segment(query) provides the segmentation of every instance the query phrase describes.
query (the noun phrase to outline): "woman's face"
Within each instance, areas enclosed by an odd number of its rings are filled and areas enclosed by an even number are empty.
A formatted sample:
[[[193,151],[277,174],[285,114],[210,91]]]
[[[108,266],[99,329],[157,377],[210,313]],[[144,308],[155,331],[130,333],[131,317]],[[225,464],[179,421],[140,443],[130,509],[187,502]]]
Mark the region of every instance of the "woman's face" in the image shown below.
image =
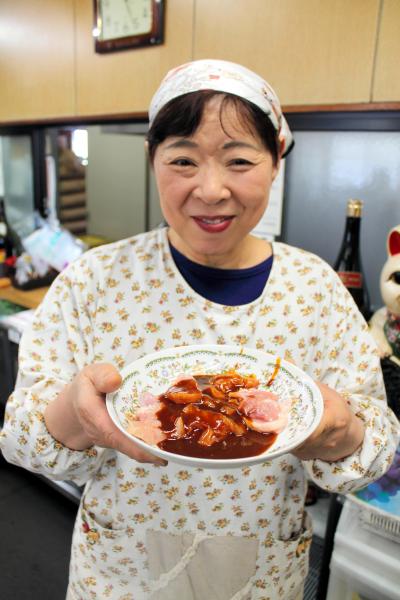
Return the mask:
[[[239,268],[248,265],[254,238],[248,235],[261,218],[267,206],[270,188],[277,171],[270,153],[264,146],[258,136],[242,126],[234,107],[228,105],[222,115],[223,130],[220,121],[220,109],[221,97],[217,96],[209,101],[204,111],[203,118],[196,132],[190,137],[169,137],[158,146],[154,158],[154,169],[160,197],[161,209],[170,227],[169,236],[171,243],[182,253],[193,261],[206,265],[229,268]]]

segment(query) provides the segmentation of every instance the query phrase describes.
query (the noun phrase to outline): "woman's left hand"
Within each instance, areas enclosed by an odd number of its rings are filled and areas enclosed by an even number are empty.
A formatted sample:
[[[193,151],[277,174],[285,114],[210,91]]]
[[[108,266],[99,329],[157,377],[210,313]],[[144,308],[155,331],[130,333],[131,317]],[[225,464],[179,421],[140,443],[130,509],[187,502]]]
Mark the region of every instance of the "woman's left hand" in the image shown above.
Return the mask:
[[[320,423],[317,428],[305,442],[292,452],[298,458],[302,460],[320,459],[329,462],[334,462],[344,458],[354,453],[363,442],[364,434],[364,427],[362,422],[351,410],[346,400],[335,391],[323,383],[316,382],[322,394],[324,403],[324,412]]]

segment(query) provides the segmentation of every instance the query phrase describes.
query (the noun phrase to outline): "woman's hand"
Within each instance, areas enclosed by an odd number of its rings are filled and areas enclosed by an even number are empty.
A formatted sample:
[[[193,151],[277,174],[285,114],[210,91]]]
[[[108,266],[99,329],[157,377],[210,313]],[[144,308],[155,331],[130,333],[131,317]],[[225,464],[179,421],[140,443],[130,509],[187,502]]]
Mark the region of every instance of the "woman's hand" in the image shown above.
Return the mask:
[[[325,461],[332,462],[342,459],[354,453],[363,442],[364,434],[364,427],[362,422],[351,410],[346,400],[335,391],[322,383],[316,382],[322,394],[324,403],[324,412],[320,423],[317,428],[306,441],[292,452],[296,457],[302,460],[320,459]]]
[[[105,394],[117,390],[121,384],[121,377],[114,365],[97,363],[86,366],[60,393],[56,399],[47,406],[44,416],[47,428],[52,436],[64,445],[73,450],[84,450],[96,445],[107,448],[112,448],[140,462],[153,462],[157,464],[166,464],[164,461],[144,451],[122,433],[114,424],[109,415],[105,405]]]

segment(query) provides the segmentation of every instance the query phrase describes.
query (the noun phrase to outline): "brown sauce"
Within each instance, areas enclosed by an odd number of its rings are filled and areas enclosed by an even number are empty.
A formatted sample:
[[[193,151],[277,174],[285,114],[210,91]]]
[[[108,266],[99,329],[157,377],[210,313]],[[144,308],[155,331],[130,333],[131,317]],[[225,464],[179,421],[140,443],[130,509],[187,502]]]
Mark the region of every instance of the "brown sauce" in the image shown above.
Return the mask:
[[[235,387],[235,382],[232,377],[232,384],[226,388],[225,384],[220,387],[224,390],[224,397],[217,399],[212,396],[210,385],[210,375],[200,375],[195,377],[198,386],[202,393],[201,400],[187,404],[174,402],[168,399],[167,395],[172,389],[174,393],[185,392],[193,392],[193,382],[183,381],[173,386],[164,394],[159,397],[162,407],[156,414],[161,424],[162,430],[168,437],[157,445],[162,449],[172,453],[194,457],[212,459],[229,459],[242,458],[259,455],[269,448],[275,440],[278,435],[269,433],[260,433],[248,428],[238,410],[237,411],[227,393],[242,386]],[[217,432],[224,429],[223,418],[221,414],[227,416],[244,431],[239,435],[230,432],[220,441],[216,441],[210,445],[203,445],[198,441],[208,427]],[[186,429],[183,437],[176,438],[176,421],[180,416]]]

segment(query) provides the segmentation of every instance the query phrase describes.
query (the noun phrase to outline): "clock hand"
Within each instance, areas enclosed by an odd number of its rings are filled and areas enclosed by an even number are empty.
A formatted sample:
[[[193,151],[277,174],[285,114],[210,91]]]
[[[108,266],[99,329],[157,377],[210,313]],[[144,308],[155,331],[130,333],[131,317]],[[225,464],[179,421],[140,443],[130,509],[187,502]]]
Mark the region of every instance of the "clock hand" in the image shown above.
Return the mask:
[[[132,14],[131,9],[129,2],[129,0],[124,0],[125,7],[131,21],[134,26],[135,24],[134,19]]]

